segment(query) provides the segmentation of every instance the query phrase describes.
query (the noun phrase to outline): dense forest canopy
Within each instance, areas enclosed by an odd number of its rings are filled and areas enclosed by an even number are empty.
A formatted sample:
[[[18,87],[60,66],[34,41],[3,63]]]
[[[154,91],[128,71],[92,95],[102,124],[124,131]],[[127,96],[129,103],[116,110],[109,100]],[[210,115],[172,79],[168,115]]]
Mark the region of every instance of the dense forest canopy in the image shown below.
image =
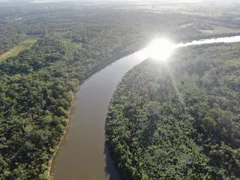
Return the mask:
[[[69,118],[69,110],[79,85],[89,76],[101,68],[121,57],[144,47],[146,43],[156,35],[163,34],[170,36],[177,41],[187,41],[209,37],[224,36],[238,34],[239,26],[239,20],[236,16],[240,5],[223,7],[219,7],[221,13],[215,14],[216,10],[213,5],[209,8],[194,5],[188,9],[172,5],[148,7],[135,6],[123,4],[111,5],[59,3],[47,4],[34,4],[22,3],[17,6],[14,4],[0,3],[0,127],[0,179],[47,179],[49,170],[48,162],[52,157],[66,128]],[[229,111],[228,115],[234,117],[239,108],[236,103],[238,96],[233,93],[229,93],[236,98],[231,102],[221,97],[219,101],[226,100],[226,108],[230,103],[235,112],[227,109],[223,111]],[[233,138],[224,136],[228,152],[238,156],[237,150],[233,149]],[[237,81],[231,72],[225,79],[229,84],[230,89],[238,88]],[[238,61],[233,59],[230,70],[238,67]],[[198,148],[199,143],[192,139],[196,152],[203,151]],[[208,162],[208,155],[202,155],[203,162]],[[148,172],[143,171],[147,177],[151,171],[150,167]],[[202,13],[204,9],[208,9],[208,13]],[[201,140],[205,143],[206,139],[202,136]],[[234,171],[233,176],[239,176]],[[235,165],[231,167],[239,167]],[[214,168],[213,172],[217,172]]]
[[[137,66],[126,75],[118,86],[110,105],[106,125],[106,140],[109,148],[123,179],[151,179],[155,180],[164,179],[240,179],[240,108],[239,104],[240,100],[240,64],[239,53],[240,43],[235,44],[226,44],[206,45],[179,49],[170,60],[168,64],[161,63],[157,64],[150,59]]]

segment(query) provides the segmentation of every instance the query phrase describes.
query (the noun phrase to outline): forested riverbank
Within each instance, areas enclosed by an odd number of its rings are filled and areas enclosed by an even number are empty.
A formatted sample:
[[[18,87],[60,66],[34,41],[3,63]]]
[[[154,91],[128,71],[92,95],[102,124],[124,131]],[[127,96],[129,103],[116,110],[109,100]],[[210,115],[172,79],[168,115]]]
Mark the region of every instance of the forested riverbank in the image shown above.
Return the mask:
[[[123,78],[116,91],[109,107],[109,111],[106,123],[106,141],[120,173],[123,179],[230,179],[236,179],[240,177],[240,138],[239,129],[240,125],[239,118],[240,76],[239,72],[240,68],[239,52],[240,44],[222,44],[206,45],[184,48],[177,50],[167,64],[154,62],[150,59],[137,66],[132,70]]]
[[[85,6],[70,3],[42,4],[37,5],[25,3],[18,5],[0,3],[0,85],[0,179],[48,179],[48,162],[56,150],[68,122],[70,105],[79,86],[84,80],[95,72],[121,57],[140,49],[145,46],[148,41],[159,34],[172,35],[176,41],[185,41],[207,37],[221,36],[238,33],[238,22],[234,17],[229,19],[226,14],[215,17],[184,14],[179,10],[172,13],[157,13],[135,9],[131,12],[126,8],[121,9],[116,5],[99,7],[98,5]]]
[[[1,101],[0,105],[1,109],[1,159],[2,167],[1,172],[5,177],[29,179],[36,178],[47,179],[48,162],[55,151],[64,132],[68,122],[70,105],[79,86],[86,78],[101,68],[112,62],[114,58],[110,59],[106,58],[106,61],[95,61],[74,55],[69,52],[66,44],[61,41],[50,37],[42,38],[29,50],[23,51],[16,57],[10,58],[0,64],[1,84]],[[84,58],[85,61],[78,60]]]
[[[30,49],[21,52],[10,57],[0,63],[0,81],[1,85],[0,92],[0,116],[1,146],[0,163],[1,167],[0,172],[0,179],[47,179],[49,171],[48,163],[59,144],[67,125],[69,117],[68,112],[75,93],[81,83],[92,74],[120,57],[136,50],[128,47],[123,47],[123,43],[130,45],[131,37],[126,40],[117,41],[117,34],[122,32],[121,28],[113,29],[114,35],[104,31],[102,24],[93,28],[93,23],[85,29],[77,27],[73,30],[69,31],[65,29],[61,35],[61,26],[71,28],[71,25],[58,22],[53,26],[55,18],[49,20],[51,15],[39,14],[34,16],[40,18],[43,16],[41,21],[44,25],[36,24],[33,16],[28,20],[21,22],[17,22],[19,28],[26,38],[33,36],[39,39]],[[7,43],[1,42],[2,45],[14,45],[13,41],[9,38]],[[9,27],[14,28],[15,24],[9,21]],[[25,29],[26,23],[32,27],[31,29]],[[7,33],[14,33],[15,29],[11,29],[14,30]],[[5,40],[9,35],[5,34]],[[39,32],[30,33],[34,30]],[[6,25],[1,27],[7,29]],[[107,39],[106,35],[112,38]],[[135,44],[134,48],[139,48]],[[107,25],[105,27],[113,28]],[[69,16],[70,19],[75,17]],[[59,13],[58,16],[63,16]]]

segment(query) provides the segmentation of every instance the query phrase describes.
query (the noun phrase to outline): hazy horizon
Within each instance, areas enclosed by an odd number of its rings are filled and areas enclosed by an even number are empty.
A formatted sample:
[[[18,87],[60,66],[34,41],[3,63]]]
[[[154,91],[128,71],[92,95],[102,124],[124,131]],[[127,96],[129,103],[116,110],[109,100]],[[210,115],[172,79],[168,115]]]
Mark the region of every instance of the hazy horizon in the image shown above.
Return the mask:
[[[123,2],[121,1],[130,2],[134,2],[149,3],[153,3],[151,2],[157,3],[155,2],[164,3],[190,3],[207,2],[213,2],[217,3],[222,2],[220,3],[227,2],[225,3],[234,2],[239,2],[236,0],[230,0],[226,2],[227,1],[221,0],[149,0],[151,1],[147,0],[0,0],[0,2],[33,2],[40,3],[57,2]]]

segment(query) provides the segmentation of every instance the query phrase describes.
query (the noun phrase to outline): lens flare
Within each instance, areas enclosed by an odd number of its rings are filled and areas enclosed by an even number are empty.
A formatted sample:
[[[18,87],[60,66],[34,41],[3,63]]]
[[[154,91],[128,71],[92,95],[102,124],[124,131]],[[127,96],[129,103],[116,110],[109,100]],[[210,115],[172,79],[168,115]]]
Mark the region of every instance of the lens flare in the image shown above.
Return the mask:
[[[169,40],[165,38],[160,38],[153,40],[145,49],[145,53],[146,53],[148,57],[152,58],[152,59],[160,62],[164,62],[168,60],[168,59],[171,55],[177,46]]]

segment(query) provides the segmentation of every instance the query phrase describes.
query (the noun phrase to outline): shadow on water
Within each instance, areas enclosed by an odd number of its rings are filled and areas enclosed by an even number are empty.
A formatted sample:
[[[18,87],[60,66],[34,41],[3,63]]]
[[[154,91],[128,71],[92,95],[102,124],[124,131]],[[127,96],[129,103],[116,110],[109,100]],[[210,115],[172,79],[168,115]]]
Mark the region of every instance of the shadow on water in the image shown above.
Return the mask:
[[[114,163],[110,155],[108,148],[106,144],[104,144],[104,153],[106,158],[105,159],[106,165],[105,170],[106,176],[109,176],[109,180],[121,180],[120,176],[118,172],[115,167]]]

